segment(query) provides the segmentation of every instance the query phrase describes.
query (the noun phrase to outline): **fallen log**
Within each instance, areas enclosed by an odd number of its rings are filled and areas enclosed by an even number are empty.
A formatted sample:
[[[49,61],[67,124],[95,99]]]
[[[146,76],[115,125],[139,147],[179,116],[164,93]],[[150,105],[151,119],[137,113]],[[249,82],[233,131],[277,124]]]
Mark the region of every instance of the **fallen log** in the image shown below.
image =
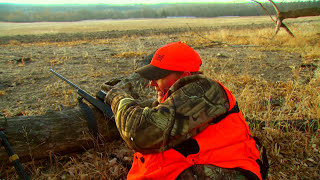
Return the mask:
[[[86,149],[94,147],[98,141],[89,132],[85,118],[79,107],[75,108],[59,111],[37,116],[21,116],[9,118],[7,120],[7,124],[4,131],[8,139],[10,144],[23,163],[32,159],[40,159],[49,157],[54,154],[59,155],[69,154],[75,152],[83,151]],[[107,120],[101,112],[93,108],[94,115],[98,125],[99,131],[99,141],[107,142],[118,138],[119,134],[113,122]],[[2,150],[0,152],[0,162],[8,162],[8,154]]]

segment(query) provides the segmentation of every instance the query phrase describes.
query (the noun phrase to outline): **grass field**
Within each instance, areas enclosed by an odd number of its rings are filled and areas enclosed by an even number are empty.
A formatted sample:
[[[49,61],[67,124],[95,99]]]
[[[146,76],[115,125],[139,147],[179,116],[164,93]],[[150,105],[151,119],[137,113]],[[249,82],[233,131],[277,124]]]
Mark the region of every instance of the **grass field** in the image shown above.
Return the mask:
[[[235,26],[243,25],[260,24],[273,23],[269,17],[265,16],[259,17],[229,17],[207,18],[176,18],[154,19],[141,19],[107,20],[95,20],[75,22],[51,22],[29,23],[16,23],[0,22],[0,36],[24,35],[31,34],[40,35],[38,34],[53,33],[63,33],[86,32],[108,31],[117,30],[124,30],[147,29],[181,28],[196,27],[210,27],[229,26],[231,23]],[[305,22],[310,20],[314,21],[320,19],[312,17],[312,18],[306,17],[308,18],[304,18],[296,20],[287,20],[290,22]]]
[[[305,129],[301,131],[289,127],[287,121],[303,120],[307,125],[316,124],[319,128],[320,110],[320,17],[301,18],[285,21],[296,37],[292,38],[282,29],[273,40],[274,25],[269,17],[200,18],[109,20],[61,23],[0,23],[0,38],[12,38],[8,43],[0,45],[0,112],[10,117],[21,115],[40,115],[50,111],[57,111],[65,107],[76,106],[77,93],[47,72],[50,67],[55,69],[89,92],[97,92],[103,82],[115,77],[126,76],[133,73],[136,62],[166,43],[177,41],[185,42],[198,51],[203,61],[201,69],[208,76],[220,81],[233,92],[244,115],[249,119],[264,120],[267,125],[264,129],[254,126],[250,126],[254,135],[258,136],[267,149],[270,166],[269,179],[319,179],[320,145],[319,129]],[[116,141],[99,150],[91,149],[84,153],[61,157],[57,156],[51,161],[24,164],[33,179],[124,179],[128,170],[116,161],[113,155],[121,151],[121,157],[129,161],[132,153],[122,141]],[[17,178],[13,167],[0,167],[0,178],[13,179]],[[117,37],[94,38],[96,35],[114,31],[122,31]],[[52,36],[49,40],[37,40],[37,37]],[[32,43],[24,43],[21,38],[33,39]],[[90,38],[79,37],[79,33],[90,34]],[[286,125],[276,126],[271,124],[282,121]],[[58,40],[64,35],[60,33],[67,33],[62,43]],[[142,32],[148,32],[144,36]]]

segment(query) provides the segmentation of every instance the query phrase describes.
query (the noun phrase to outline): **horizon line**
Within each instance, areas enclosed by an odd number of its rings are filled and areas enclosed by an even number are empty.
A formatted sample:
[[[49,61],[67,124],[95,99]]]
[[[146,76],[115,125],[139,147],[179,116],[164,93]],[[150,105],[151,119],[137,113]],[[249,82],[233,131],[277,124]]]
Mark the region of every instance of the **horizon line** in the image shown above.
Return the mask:
[[[247,3],[254,3],[252,2],[241,1],[237,2],[180,2],[172,3],[168,2],[158,3],[128,3],[124,4],[110,3],[56,3],[52,4],[32,3],[16,3],[0,2],[0,5],[4,4],[13,5],[41,5],[39,6],[46,5],[116,5],[114,6],[123,5],[153,5],[170,4],[230,4]]]

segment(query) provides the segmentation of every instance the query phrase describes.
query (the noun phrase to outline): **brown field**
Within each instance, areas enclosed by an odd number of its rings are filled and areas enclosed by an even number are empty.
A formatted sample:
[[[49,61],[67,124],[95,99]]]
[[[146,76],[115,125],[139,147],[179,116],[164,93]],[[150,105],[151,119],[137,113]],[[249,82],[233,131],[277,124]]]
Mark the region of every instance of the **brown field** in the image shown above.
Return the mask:
[[[220,81],[234,93],[245,116],[249,119],[263,120],[267,122],[303,120],[308,124],[316,123],[319,128],[320,109],[320,17],[301,18],[285,21],[296,37],[292,38],[282,29],[273,40],[274,25],[269,17],[233,17],[235,18],[146,19],[89,21],[62,23],[0,23],[0,113],[9,117],[24,115],[39,115],[52,111],[58,111],[68,107],[76,106],[77,92],[48,71],[51,67],[87,91],[94,93],[98,91],[102,83],[112,78],[133,74],[135,61],[140,60],[164,44],[175,41],[185,42],[198,51],[203,61],[202,70],[205,74]],[[301,131],[285,127],[268,125],[264,130],[251,126],[254,135],[258,136],[267,149],[270,166],[269,179],[320,179],[320,141],[319,130],[306,129]],[[91,149],[84,153],[67,156],[57,156],[52,159],[39,162],[24,163],[24,166],[33,179],[124,179],[128,170],[121,164],[117,163],[115,156],[120,153],[125,160],[130,161],[131,152],[121,140],[107,144],[101,150]],[[16,179],[17,177],[13,167],[0,167],[0,179]]]
[[[0,36],[22,35],[31,34],[40,35],[38,34],[53,33],[62,33],[85,32],[110,31],[115,30],[158,29],[174,28],[195,27],[206,27],[227,26],[231,24],[236,25],[249,25],[253,23],[258,24],[264,24],[267,22],[271,23],[270,17],[262,16],[260,17],[240,17],[230,17],[226,18],[222,17],[218,18],[181,18],[149,19],[141,19],[107,20],[95,20],[75,22],[58,22],[54,23],[50,22],[30,23],[12,23],[0,22]],[[315,18],[310,18],[311,20]]]

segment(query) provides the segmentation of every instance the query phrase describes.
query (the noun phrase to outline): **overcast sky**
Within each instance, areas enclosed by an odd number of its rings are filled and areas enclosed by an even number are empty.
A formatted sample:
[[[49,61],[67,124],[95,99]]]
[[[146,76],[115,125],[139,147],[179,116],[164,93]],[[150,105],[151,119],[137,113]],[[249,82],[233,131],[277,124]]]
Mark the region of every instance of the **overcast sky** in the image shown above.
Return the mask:
[[[250,0],[0,0],[0,3],[5,3],[26,4],[97,4],[101,3],[108,4],[147,4],[168,3],[189,3],[193,2],[197,3],[202,2],[227,2],[231,3],[238,2],[250,2]],[[259,0],[259,2],[265,2],[268,0]],[[290,1],[292,0],[283,0],[280,2]]]

